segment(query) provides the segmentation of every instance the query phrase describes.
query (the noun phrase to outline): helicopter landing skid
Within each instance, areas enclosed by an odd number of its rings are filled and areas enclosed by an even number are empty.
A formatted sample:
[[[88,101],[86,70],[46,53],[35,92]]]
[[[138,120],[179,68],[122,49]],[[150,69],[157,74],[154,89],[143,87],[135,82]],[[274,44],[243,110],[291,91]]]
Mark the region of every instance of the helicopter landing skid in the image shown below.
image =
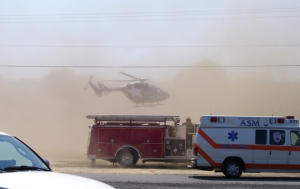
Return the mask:
[[[135,107],[154,107],[162,105],[165,105],[163,104],[142,104],[134,106]]]

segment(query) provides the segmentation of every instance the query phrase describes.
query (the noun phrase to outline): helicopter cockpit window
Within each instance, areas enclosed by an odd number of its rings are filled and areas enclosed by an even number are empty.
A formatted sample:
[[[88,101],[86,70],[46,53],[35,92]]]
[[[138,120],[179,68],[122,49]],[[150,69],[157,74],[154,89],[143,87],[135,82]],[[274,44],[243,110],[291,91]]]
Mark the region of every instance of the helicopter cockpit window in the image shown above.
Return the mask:
[[[146,83],[134,83],[134,87],[140,89],[148,87],[148,84]]]
[[[132,89],[132,85],[131,84],[127,84],[129,85],[126,85],[126,89]]]

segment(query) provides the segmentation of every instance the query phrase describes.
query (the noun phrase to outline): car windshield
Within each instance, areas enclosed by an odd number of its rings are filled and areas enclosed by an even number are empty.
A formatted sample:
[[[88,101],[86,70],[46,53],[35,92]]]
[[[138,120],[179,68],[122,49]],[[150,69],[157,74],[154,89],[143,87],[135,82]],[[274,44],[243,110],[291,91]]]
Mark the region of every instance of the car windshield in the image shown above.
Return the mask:
[[[4,171],[11,170],[15,171],[34,170],[43,170],[50,171],[50,170],[40,158],[31,150],[19,140],[16,138],[11,136],[5,135],[1,135],[0,133],[0,171]]]

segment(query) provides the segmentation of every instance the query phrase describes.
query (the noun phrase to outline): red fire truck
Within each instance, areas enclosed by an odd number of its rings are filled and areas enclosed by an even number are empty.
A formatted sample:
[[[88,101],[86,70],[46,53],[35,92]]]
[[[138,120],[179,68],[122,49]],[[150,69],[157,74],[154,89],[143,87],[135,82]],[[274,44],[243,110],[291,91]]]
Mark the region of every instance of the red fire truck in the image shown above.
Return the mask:
[[[90,126],[91,130],[89,135],[87,155],[93,166],[95,163],[96,159],[100,159],[107,160],[114,163],[117,162],[124,167],[128,167],[133,166],[137,163],[138,159],[142,159],[143,164],[147,161],[178,162],[189,162],[192,158],[192,144],[194,143],[195,133],[188,133],[188,135],[192,135],[192,141],[186,141],[186,125],[179,125],[180,120],[179,116],[163,116],[141,115],[88,115],[87,118],[94,120],[94,124]],[[186,148],[186,143],[191,147],[191,148]]]

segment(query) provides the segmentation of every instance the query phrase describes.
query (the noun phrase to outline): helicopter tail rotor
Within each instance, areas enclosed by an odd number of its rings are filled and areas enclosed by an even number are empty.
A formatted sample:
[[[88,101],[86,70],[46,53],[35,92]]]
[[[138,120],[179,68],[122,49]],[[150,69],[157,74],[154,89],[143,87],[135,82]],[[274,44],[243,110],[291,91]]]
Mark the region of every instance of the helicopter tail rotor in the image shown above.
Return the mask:
[[[89,80],[87,84],[85,85],[84,89],[87,89],[88,85],[90,85],[96,94],[97,96],[101,97],[102,95],[102,89],[97,86],[92,82],[93,76],[91,75]]]

